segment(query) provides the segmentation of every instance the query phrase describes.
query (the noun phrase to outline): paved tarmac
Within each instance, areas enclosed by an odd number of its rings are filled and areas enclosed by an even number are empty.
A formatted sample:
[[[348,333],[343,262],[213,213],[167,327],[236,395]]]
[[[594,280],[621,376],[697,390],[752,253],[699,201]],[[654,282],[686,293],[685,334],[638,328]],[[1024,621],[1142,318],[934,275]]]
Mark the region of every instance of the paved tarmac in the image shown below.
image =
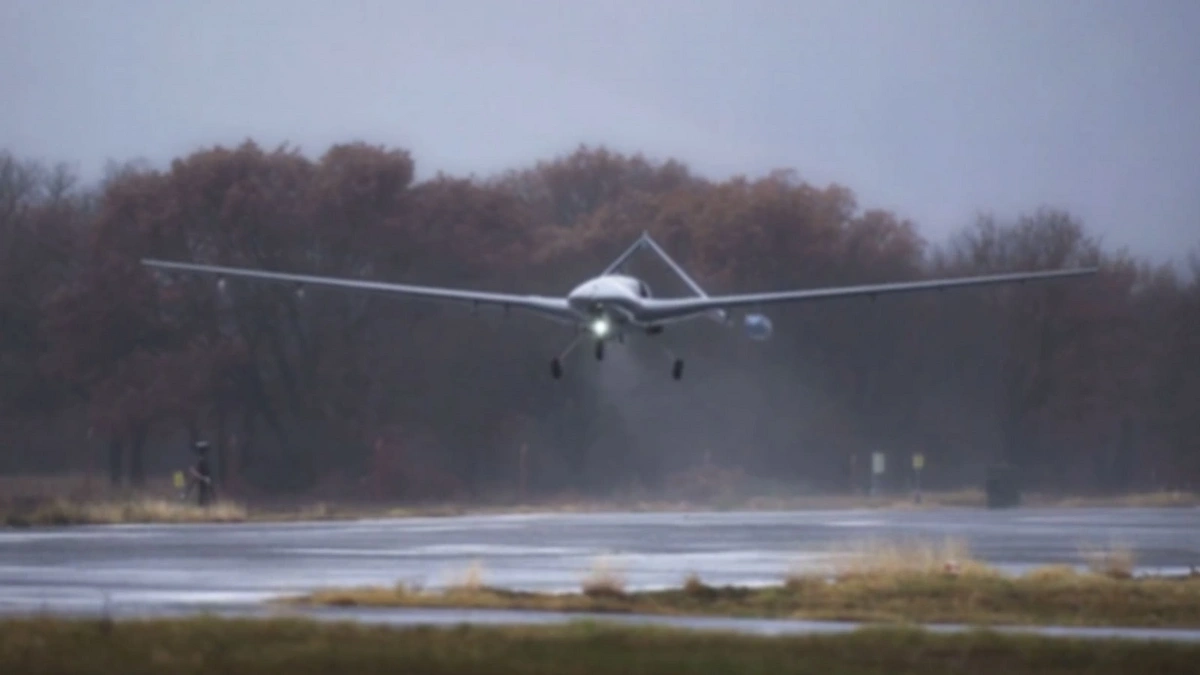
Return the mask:
[[[912,511],[831,511],[677,514],[570,514],[483,516],[286,524],[158,525],[46,528],[0,531],[0,613],[116,611],[141,614],[248,609],[273,596],[332,586],[407,583],[436,588],[459,579],[477,562],[488,585],[535,590],[574,590],[601,559],[624,576],[630,589],[676,586],[692,571],[711,584],[777,584],[791,568],[821,569],[838,547],[868,540],[942,540],[947,537],[966,540],[974,555],[1015,573],[1048,562],[1084,565],[1088,548],[1126,547],[1135,553],[1140,571],[1175,573],[1200,565],[1200,509],[1021,509],[1001,511],[965,509]]]

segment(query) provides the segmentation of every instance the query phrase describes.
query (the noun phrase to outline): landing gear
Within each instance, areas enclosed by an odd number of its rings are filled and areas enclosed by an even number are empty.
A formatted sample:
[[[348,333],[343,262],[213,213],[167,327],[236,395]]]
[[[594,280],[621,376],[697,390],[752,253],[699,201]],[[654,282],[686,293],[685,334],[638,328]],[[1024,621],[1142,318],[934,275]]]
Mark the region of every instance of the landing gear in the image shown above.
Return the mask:
[[[557,380],[562,379],[564,372],[564,362],[568,356],[588,334],[587,332],[579,332],[564,351],[550,361],[550,372],[553,379]],[[678,382],[682,378],[684,367],[684,360],[680,358],[668,347],[660,344],[660,348],[664,350],[667,356],[671,361],[671,377]],[[604,361],[607,339],[596,339],[593,346],[596,361]],[[663,331],[661,326],[647,328],[648,335],[658,335]],[[612,337],[620,343],[624,344],[624,333],[617,333]]]
[[[563,361],[574,349],[579,343],[582,337],[582,333],[576,335],[568,345],[559,355],[552,359],[550,366],[551,374],[554,379],[561,379],[563,372]]]
[[[551,375],[555,379],[561,379],[563,372],[563,361],[573,350],[578,343],[580,338],[577,336],[572,342],[560,355],[553,358],[550,364]],[[598,340],[595,344],[595,357],[598,361],[603,360],[604,354],[604,340]]]

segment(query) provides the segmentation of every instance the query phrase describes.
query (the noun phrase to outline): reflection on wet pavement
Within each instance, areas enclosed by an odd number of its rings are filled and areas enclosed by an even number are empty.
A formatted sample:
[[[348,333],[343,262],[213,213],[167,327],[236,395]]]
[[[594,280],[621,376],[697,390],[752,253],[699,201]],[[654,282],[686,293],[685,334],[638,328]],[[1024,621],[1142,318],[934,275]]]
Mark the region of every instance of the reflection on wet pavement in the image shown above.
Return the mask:
[[[1012,573],[1047,563],[1085,564],[1084,550],[1120,545],[1133,551],[1143,572],[1178,572],[1200,563],[1200,509],[1021,509],[1000,511],[966,509],[917,511],[836,511],[679,514],[549,514],[277,524],[82,527],[0,531],[0,612],[106,612],[149,614],[199,610],[252,611],[265,598],[327,586],[410,583],[434,588],[453,581],[478,561],[489,585],[544,591],[574,590],[600,558],[620,571],[632,589],[676,586],[692,571],[711,584],[777,584],[790,569],[821,569],[836,546],[867,540],[924,540],[936,543],[947,537],[965,540],[975,555]],[[394,612],[403,621],[432,612]],[[455,617],[481,616],[480,612],[450,613]]]

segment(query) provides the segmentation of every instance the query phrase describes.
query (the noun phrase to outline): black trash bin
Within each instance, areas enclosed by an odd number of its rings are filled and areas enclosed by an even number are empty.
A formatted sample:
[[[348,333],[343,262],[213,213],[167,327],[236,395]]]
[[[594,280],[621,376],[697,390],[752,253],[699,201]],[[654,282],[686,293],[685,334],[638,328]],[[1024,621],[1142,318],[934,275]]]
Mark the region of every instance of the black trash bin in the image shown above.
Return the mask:
[[[988,467],[985,485],[988,509],[1009,508],[1018,506],[1020,502],[1020,494],[1016,470],[1009,465],[1001,464]]]

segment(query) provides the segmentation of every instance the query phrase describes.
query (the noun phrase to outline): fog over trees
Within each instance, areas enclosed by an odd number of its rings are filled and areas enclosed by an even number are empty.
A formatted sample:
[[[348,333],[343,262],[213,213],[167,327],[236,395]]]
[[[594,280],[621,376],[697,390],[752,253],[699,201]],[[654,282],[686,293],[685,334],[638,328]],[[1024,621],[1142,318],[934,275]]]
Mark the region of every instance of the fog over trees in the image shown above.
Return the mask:
[[[187,463],[190,438],[211,440],[222,485],[234,494],[299,493],[406,499],[480,498],[514,492],[524,465],[530,494],[549,495],[661,490],[700,465],[714,465],[793,490],[844,491],[864,486],[872,452],[887,452],[893,488],[902,484],[911,453],[924,452],[926,487],[979,486],[985,466],[1002,461],[1016,466],[1029,489],[1078,492],[1197,487],[1200,468],[1200,258],[1180,270],[1105,247],[1075,215],[1041,204],[1013,220],[983,215],[946,241],[929,241],[903,216],[857,203],[852,188],[811,185],[787,171],[760,178],[705,179],[682,164],[588,147],[492,177],[415,179],[415,160],[407,151],[356,143],[335,146],[314,160],[289,147],[270,149],[251,143],[199,150],[164,169],[114,164],[101,185],[82,185],[70,170],[5,152],[0,162],[0,473],[99,472],[132,485]],[[583,348],[570,355],[563,380],[551,379],[548,362],[570,342],[570,331],[539,318],[363,293],[231,280],[221,293],[211,277],[156,274],[138,263],[148,257],[412,283],[558,295],[599,271],[645,229],[712,294],[1097,265],[1101,274],[1083,279],[771,307],[774,339],[755,343],[737,329],[701,321],[670,328],[653,342],[635,335],[598,362]],[[658,260],[639,253],[631,267],[661,296],[690,292]],[[673,381],[659,338],[688,360],[683,381]]]

